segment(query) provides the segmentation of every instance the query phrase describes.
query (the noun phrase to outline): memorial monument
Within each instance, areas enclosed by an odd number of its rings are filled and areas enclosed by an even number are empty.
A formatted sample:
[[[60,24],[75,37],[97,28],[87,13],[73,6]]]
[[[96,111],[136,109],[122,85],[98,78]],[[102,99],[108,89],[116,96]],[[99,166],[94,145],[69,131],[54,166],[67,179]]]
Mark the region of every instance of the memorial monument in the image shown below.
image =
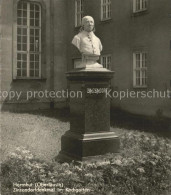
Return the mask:
[[[63,135],[61,139],[61,150],[57,158],[61,161],[82,161],[92,159],[108,153],[114,153],[119,152],[119,138],[114,134],[116,133],[110,131],[110,100],[108,96],[106,96],[106,92],[110,87],[110,81],[113,76],[114,72],[108,70],[96,61],[100,58],[100,53],[102,50],[102,45],[100,40],[94,33],[94,19],[90,16],[85,16],[82,20],[82,26],[79,33],[72,39],[72,44],[76,46],[80,52],[82,56],[82,60],[80,64],[79,68],[66,73],[67,78],[69,81],[70,86],[70,90],[75,91],[82,91],[82,97],[77,98],[70,98],[70,130]]]

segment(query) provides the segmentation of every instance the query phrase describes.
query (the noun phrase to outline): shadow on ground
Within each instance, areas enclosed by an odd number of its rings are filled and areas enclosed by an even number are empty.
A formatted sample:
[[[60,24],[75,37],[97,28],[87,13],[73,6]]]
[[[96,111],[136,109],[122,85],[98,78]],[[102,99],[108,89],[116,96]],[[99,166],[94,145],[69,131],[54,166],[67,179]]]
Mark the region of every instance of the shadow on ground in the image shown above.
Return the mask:
[[[171,119],[163,117],[164,116],[145,116],[132,114],[119,109],[112,109],[111,112],[111,125],[112,127],[116,127],[123,128],[129,130],[138,130],[156,134],[160,136],[169,137],[171,138]]]
[[[69,108],[63,109],[56,109],[40,110],[25,112],[6,112],[2,115],[1,134],[1,148],[0,152],[1,152],[2,159],[5,159],[9,153],[13,151],[15,147],[25,147],[28,149],[39,158],[44,160],[51,161],[59,152],[61,148],[61,137],[66,131],[70,129],[69,119],[70,113]],[[111,128],[113,130],[118,134],[122,133],[122,129],[129,131],[130,130],[134,130],[143,131],[157,135],[171,138],[171,119],[160,117],[147,117],[136,115],[131,114],[120,110],[111,110]]]
[[[57,119],[63,122],[69,122],[70,118],[70,112],[69,108],[61,108],[59,109],[40,109],[31,111],[27,111],[15,112],[18,113],[23,113],[36,115],[52,118]],[[15,113],[14,111],[13,113]]]
[[[164,116],[145,116],[132,114],[122,110],[118,109],[111,109],[110,116],[111,123],[111,127],[124,128],[124,129],[133,130],[138,130],[156,134],[160,136],[169,137],[171,137],[171,119],[163,117]],[[51,109],[23,112],[26,113],[37,115],[44,116],[57,119],[63,122],[69,122],[70,118],[70,112],[69,108],[64,108],[60,109]]]

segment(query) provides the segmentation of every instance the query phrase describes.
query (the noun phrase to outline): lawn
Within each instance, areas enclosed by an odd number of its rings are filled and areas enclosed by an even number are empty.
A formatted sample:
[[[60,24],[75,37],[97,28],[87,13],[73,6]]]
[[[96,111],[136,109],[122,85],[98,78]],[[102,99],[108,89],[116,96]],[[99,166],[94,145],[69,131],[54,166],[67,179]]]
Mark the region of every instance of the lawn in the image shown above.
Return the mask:
[[[154,195],[167,195],[171,194],[170,177],[171,179],[171,139],[152,133],[136,130],[128,130],[123,128],[111,127],[111,131],[115,131],[120,138],[121,142],[121,151],[118,155],[109,154],[103,157],[101,162],[87,163],[69,163],[60,164],[54,161],[60,150],[60,138],[69,128],[69,114],[67,110],[59,111],[56,110],[51,112],[47,111],[43,111],[28,113],[17,113],[3,112],[1,116],[1,143],[2,165],[1,173],[2,183],[2,195],[13,194],[14,183],[30,183],[34,184],[38,182],[57,184],[54,188],[54,194],[83,194],[100,195],[104,194],[117,195]],[[44,194],[44,192],[38,192],[38,194]],[[26,194],[37,194],[31,192]],[[25,194],[23,191],[18,194]]]
[[[17,113],[3,112],[1,116],[1,129],[2,145],[1,149],[2,153],[2,159],[6,159],[6,158],[9,153],[14,151],[16,147],[25,147],[31,151],[37,157],[44,160],[49,161],[53,159],[55,155],[57,155],[60,150],[60,138],[65,131],[69,130],[69,122],[63,121],[59,119],[48,117],[41,115],[25,113]]]

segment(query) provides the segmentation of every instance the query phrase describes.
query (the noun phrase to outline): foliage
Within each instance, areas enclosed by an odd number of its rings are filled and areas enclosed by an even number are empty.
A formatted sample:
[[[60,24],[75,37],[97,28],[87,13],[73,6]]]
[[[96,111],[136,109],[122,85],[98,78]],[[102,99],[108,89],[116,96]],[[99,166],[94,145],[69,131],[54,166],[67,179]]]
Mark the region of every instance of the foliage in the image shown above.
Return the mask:
[[[13,183],[34,183],[38,182],[47,183],[59,183],[63,184],[63,192],[57,192],[59,187],[56,187],[56,194],[71,194],[104,195],[102,194],[111,195],[165,195],[171,193],[170,179],[171,177],[171,158],[170,153],[171,149],[170,140],[166,138],[158,137],[151,134],[136,132],[138,131],[124,132],[120,135],[121,145],[121,151],[118,155],[109,154],[103,157],[101,161],[90,163],[91,162],[75,163],[73,162],[69,164],[65,163],[61,164],[56,162],[48,163],[43,162],[37,159],[25,148],[17,148],[15,152],[11,154],[6,161],[1,164],[1,176],[3,177],[2,184],[2,194],[12,194]],[[75,193],[65,191],[66,188],[73,189],[89,189],[89,192],[82,191],[82,192]]]

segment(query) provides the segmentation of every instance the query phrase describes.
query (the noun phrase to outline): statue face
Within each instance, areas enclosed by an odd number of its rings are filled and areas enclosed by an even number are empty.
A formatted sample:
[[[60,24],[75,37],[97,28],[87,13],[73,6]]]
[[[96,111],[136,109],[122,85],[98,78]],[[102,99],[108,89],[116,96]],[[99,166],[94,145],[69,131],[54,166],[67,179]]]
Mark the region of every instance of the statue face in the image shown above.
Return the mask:
[[[84,30],[88,32],[89,32],[93,31],[94,27],[94,22],[93,18],[86,18],[85,22],[84,20],[84,24],[83,27],[84,25]]]

